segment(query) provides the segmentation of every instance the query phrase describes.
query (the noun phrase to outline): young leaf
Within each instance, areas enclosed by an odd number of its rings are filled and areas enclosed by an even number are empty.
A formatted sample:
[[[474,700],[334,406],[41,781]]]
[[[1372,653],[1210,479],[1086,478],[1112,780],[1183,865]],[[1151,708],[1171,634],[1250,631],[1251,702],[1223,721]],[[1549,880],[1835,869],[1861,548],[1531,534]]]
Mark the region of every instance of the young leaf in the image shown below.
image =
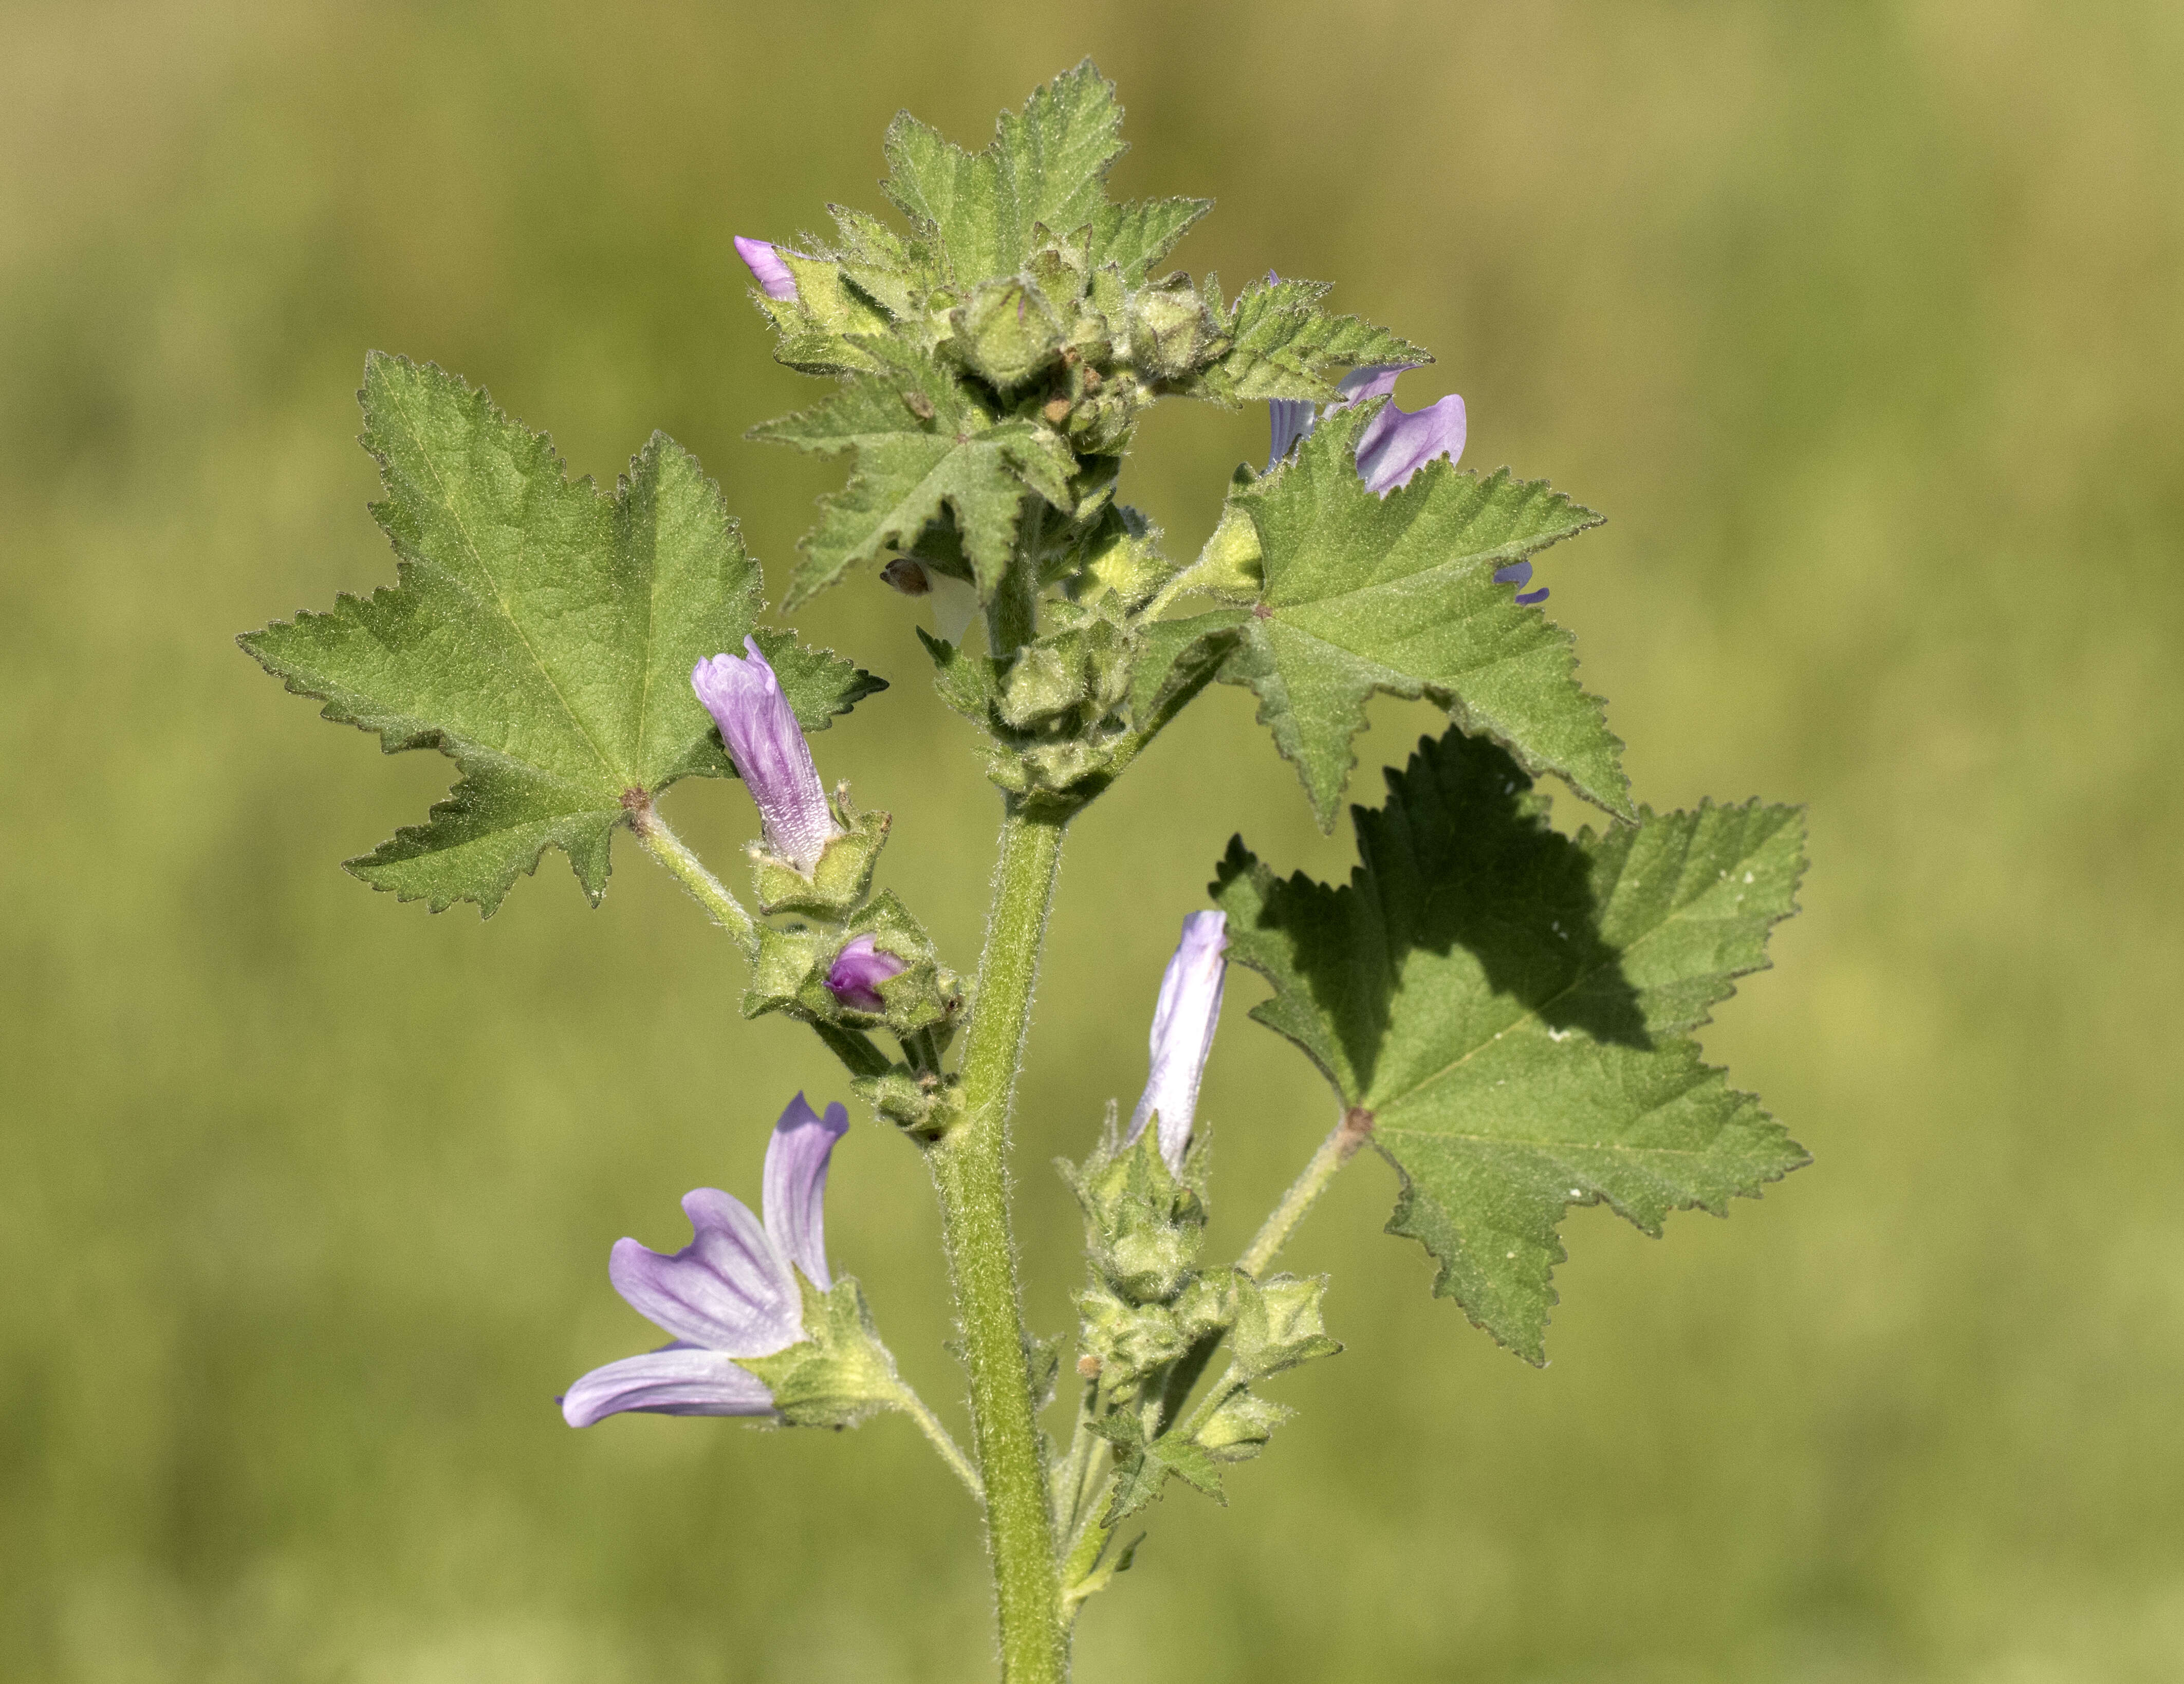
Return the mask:
[[[1021,114],[1002,114],[994,141],[981,153],[969,154],[905,112],[889,129],[884,150],[892,172],[883,188],[924,237],[935,242],[956,287],[963,288],[1017,272],[1046,239],[1040,228],[1063,236],[1089,224],[1095,229],[1094,263],[1115,262],[1134,285],[1207,207],[1199,200],[1171,200],[1123,207],[1110,207],[1104,191],[1107,171],[1125,148],[1120,137],[1122,110],[1112,87],[1089,59],[1033,94]]]
[[[1363,404],[1330,415],[1284,465],[1229,493],[1256,530],[1265,583],[1223,679],[1252,688],[1281,753],[1296,765],[1323,828],[1331,831],[1368,697],[1377,690],[1407,698],[1430,697],[1466,726],[1504,743],[1529,771],[1557,772],[1584,796],[1618,816],[1630,813],[1618,740],[1607,728],[1602,703],[1578,686],[1573,637],[1493,580],[1495,572],[1602,519],[1540,482],[1517,482],[1503,469],[1484,479],[1435,459],[1383,498],[1367,489],[1354,466],[1358,434],[1377,408]]]
[[[560,846],[595,905],[606,887],[610,832],[627,819],[626,795],[652,796],[682,776],[733,774],[688,679],[698,659],[741,645],[760,605],[759,575],[713,485],[684,450],[656,433],[610,497],[566,477],[549,440],[503,415],[485,394],[437,368],[375,353],[365,365],[364,444],[380,463],[387,496],[373,510],[398,555],[397,584],[244,636],[241,645],[292,690],[325,701],[324,717],[379,733],[386,751],[434,747],[455,759],[464,775],[447,800],[348,868],[373,886],[441,909],[465,899],[491,915],[520,873],[534,871],[545,847]],[[827,652],[799,648],[789,633],[766,632],[760,639],[805,729],[819,729],[882,683]]]
[[[852,564],[874,559],[886,548],[911,546],[928,523],[950,509],[983,597],[989,595],[1010,560],[1023,494],[1029,488],[1065,512],[1075,504],[1068,482],[1077,466],[1066,443],[1051,429],[1022,420],[996,421],[961,385],[926,356],[908,355],[874,341],[874,351],[888,353],[873,372],[850,373],[834,393],[806,410],[758,426],[748,436],[827,455],[855,449],[858,464],[845,488],[822,499],[821,523],[799,544],[804,555],[786,601],[792,609],[835,582]]]
[[[1767,930],[1791,912],[1802,862],[1802,822],[1797,810],[1756,804],[1658,815],[1641,807],[1635,824],[1566,839],[1546,823],[1546,801],[1504,750],[1455,731],[1422,744],[1379,811],[1354,810],[1361,862],[1344,887],[1275,876],[1235,840],[1212,888],[1228,916],[1231,956],[1268,977],[1275,993],[1251,1015],[1297,1043],[1325,1073],[1346,1109],[1368,1113],[1374,1144],[1402,1177],[1390,1231],[1418,1239],[1440,1263],[1435,1292],[1456,1298],[1474,1323],[1531,1361],[1542,1362],[1562,1214],[1572,1204],[1604,1202],[1649,1234],[1675,1208],[1713,1212],[1806,1163],[1807,1156],[1752,1096],[1733,1090],[1688,1036],[1740,976],[1764,967]]]
[[[1231,347],[1182,387],[1184,393],[1226,404],[1260,399],[1285,399],[1323,401],[1335,395],[1329,371],[1373,365],[1413,366],[1432,361],[1427,353],[1396,335],[1353,316],[1326,315],[1317,304],[1331,288],[1325,283],[1298,280],[1256,281],[1236,298],[1225,324]]]

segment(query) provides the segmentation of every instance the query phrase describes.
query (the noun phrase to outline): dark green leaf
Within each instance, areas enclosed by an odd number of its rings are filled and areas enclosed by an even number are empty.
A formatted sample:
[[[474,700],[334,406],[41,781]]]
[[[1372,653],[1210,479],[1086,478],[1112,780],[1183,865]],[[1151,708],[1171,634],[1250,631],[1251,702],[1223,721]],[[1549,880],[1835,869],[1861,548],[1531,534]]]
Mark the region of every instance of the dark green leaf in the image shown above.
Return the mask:
[[[1801,817],[1792,809],[1749,805],[1658,815],[1641,808],[1635,826],[1566,838],[1550,828],[1531,782],[1500,747],[1452,731],[1390,777],[1386,806],[1356,812],[1361,864],[1342,888],[1274,875],[1235,842],[1214,884],[1236,959],[1266,975],[1276,990],[1252,1015],[1299,1044],[1329,1077],[1343,1106],[1370,1112],[1373,1140],[1403,1178],[1390,1231],[1419,1239],[1441,1265],[1435,1285],[1502,1342],[1540,1362],[1563,1213],[1570,1204],[1604,1202],[1651,1234],[1674,1208],[1713,1211],[1803,1164],[1807,1156],[1751,1096],[1733,1090],[1688,1036],[1741,975],[1763,967],[1767,930],[1791,913],[1802,865]]]

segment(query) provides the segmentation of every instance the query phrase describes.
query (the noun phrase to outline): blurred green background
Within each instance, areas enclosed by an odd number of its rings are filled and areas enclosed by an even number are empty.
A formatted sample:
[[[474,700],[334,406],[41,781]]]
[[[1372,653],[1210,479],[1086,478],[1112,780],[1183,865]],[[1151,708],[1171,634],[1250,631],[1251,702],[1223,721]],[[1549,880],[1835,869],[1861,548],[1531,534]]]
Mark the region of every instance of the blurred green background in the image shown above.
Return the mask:
[[[1466,394],[1474,465],[1550,477],[1612,519],[1543,569],[1654,805],[1758,795],[1811,804],[1806,910],[1705,1040],[1816,1152],[1818,1163],[1723,1224],[1688,1215],[1652,1243],[1596,1209],[1575,1214],[1546,1371],[1515,1362],[1428,1295],[1424,1255],[1379,1235],[1393,1178],[1362,1161],[1302,1231],[1292,1261],[1335,1274],[1329,1313],[1349,1353],[1283,1383],[1302,1413],[1218,1508],[1173,1495],[1133,1573],[1083,1623],[1085,1680],[2170,1681],[2184,1653],[2184,1118],[2176,767],[2184,755],[2184,11],[2170,3],[1223,5],[109,5],[0,9],[0,1676],[68,1682],[977,1679],[989,1664],[983,1562],[969,1507],[899,1418],[844,1438],[642,1418],[572,1435],[550,1400],[582,1369],[649,1342],[602,1267],[617,1235],[680,1245],[679,1194],[704,1183],[755,1196],[764,1129],[796,1087],[839,1096],[839,1073],[794,1025],[738,1022],[733,954],[633,848],[597,913],[554,856],[492,922],[395,905],[337,870],[444,788],[448,765],[323,725],[231,646],[235,633],[392,577],[352,395],[371,346],[457,369],[603,479],[664,427],[715,472],[776,582],[833,469],[740,439],[815,388],[772,363],[730,239],[815,224],[827,198],[877,209],[882,128],[905,104],[972,146],[1038,81],[1094,53],[1130,107],[1122,191],[1217,196],[1182,265],[1306,274],[1440,354],[1403,395]],[[1216,690],[1073,832],[1020,1111],[1017,1186],[1035,1320],[1065,1325],[1078,1235],[1050,1158],[1084,1149],[1107,1096],[1134,1096],[1159,964],[1232,829],[1283,867],[1342,868],[1237,690]],[[893,597],[868,578],[822,599],[806,627],[898,682],[817,742],[822,768],[899,816],[886,872],[962,963],[975,953],[995,813]],[[916,1381],[956,1408],[931,1199],[913,1150],[866,1122],[838,1156],[829,1230]],[[1204,1101],[1221,1140],[1213,1246],[1233,1251],[1327,1126],[1329,1099],[1299,1055],[1244,1018],[1262,987],[1239,976]],[[1167,405],[1145,427],[1128,491],[1193,553],[1234,462],[1264,451],[1263,416]],[[754,822],[737,786],[682,788],[669,815],[725,867]],[[1432,716],[1384,703],[1360,746],[1364,796]]]

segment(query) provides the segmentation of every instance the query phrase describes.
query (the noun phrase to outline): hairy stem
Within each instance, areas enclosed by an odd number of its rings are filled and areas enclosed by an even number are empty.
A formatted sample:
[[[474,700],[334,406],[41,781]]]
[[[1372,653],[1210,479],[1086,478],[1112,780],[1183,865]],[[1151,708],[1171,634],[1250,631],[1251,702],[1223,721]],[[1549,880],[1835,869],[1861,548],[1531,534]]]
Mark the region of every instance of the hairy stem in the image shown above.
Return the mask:
[[[1255,1278],[1262,1276],[1318,1196],[1369,1137],[1373,1124],[1373,1113],[1360,1107],[1351,1107],[1327,1137],[1260,1230],[1236,1265],[1242,1272]]]
[[[749,957],[756,953],[757,929],[755,921],[732,894],[660,817],[651,801],[638,790],[623,798],[633,830],[647,850],[677,878],[716,923],[730,933]]]
[[[1007,1127],[1062,839],[1061,824],[1011,811],[1003,825],[991,912],[961,1067],[961,1119],[928,1153],[939,1201],[970,1386],[974,1451],[984,1486],[989,1557],[994,1580],[1005,1684],[1058,1684],[1067,1670],[1067,1643],[1043,1445],[1036,1422],[1007,1201]]]

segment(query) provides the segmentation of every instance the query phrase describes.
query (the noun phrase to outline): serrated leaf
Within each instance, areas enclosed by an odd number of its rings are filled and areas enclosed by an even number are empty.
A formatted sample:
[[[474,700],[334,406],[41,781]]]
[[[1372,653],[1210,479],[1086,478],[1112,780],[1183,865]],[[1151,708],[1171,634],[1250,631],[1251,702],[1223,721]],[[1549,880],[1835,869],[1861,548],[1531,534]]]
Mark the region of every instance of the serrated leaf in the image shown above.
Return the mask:
[[[1121,108],[1112,87],[1089,59],[1034,93],[1020,114],[1002,114],[993,142],[979,153],[967,153],[905,112],[896,116],[886,136],[885,152],[891,172],[883,189],[937,247],[955,283],[961,287],[1017,272],[1042,241],[1034,231],[1040,225],[1061,235],[1094,222],[1106,207],[1105,178],[1124,148],[1120,137]]]
[[[1090,264],[1095,268],[1112,263],[1120,271],[1124,286],[1134,288],[1145,282],[1152,266],[1167,255],[1185,232],[1214,207],[1209,199],[1170,198],[1102,206],[1094,220]]]
[[[1247,610],[1218,608],[1181,619],[1156,622],[1142,628],[1137,661],[1133,670],[1129,705],[1132,721],[1141,728],[1162,718],[1164,711],[1187,691],[1193,694],[1232,652],[1239,628],[1250,618]]]
[[[1023,493],[1029,488],[1066,513],[1075,503],[1068,480],[1078,466],[1065,442],[1050,428],[1020,418],[998,421],[932,359],[872,342],[885,354],[872,371],[846,375],[835,392],[809,409],[754,427],[748,436],[827,455],[855,449],[857,465],[844,488],[822,499],[821,523],[799,545],[803,553],[786,605],[797,607],[858,562],[874,560],[887,548],[911,548],[928,525],[949,510],[983,598],[989,597],[1010,560]]]
[[[1281,753],[1296,765],[1323,829],[1331,830],[1351,764],[1351,739],[1365,726],[1365,704],[1374,692],[1435,700],[1467,727],[1504,743],[1531,772],[1553,771],[1589,800],[1618,816],[1630,813],[1618,740],[1607,729],[1602,702],[1579,687],[1572,635],[1492,579],[1496,571],[1602,520],[1542,482],[1518,482],[1504,469],[1484,478],[1436,458],[1384,497],[1367,490],[1354,466],[1357,436],[1376,408],[1364,404],[1329,416],[1283,466],[1229,493],[1253,525],[1261,554],[1262,594],[1223,678],[1251,687]]]
[[[860,450],[856,466],[845,487],[822,499],[820,524],[799,544],[805,555],[793,577],[786,606],[795,608],[839,578],[853,564],[872,560],[888,548],[908,548],[945,506],[951,510],[983,599],[989,598],[1009,563],[1025,488],[1014,469],[1009,445],[989,439],[900,434]]]
[[[1274,399],[1325,400],[1335,395],[1330,371],[1367,365],[1417,365],[1432,361],[1428,354],[1396,335],[1351,315],[1331,315],[1319,309],[1318,301],[1330,288],[1324,283],[1297,280],[1256,281],[1241,293],[1228,312],[1225,327],[1230,347],[1183,388],[1189,394],[1224,404]],[[1212,276],[1207,277],[1208,297],[1217,305],[1218,293]]]
[[[1276,990],[1252,1015],[1301,1046],[1328,1076],[1344,1107],[1369,1112],[1373,1141],[1403,1179],[1390,1231],[1419,1239],[1440,1264],[1435,1288],[1519,1355],[1539,1363],[1562,1247],[1556,1229],[1569,1205],[1604,1202],[1649,1234],[1675,1208],[1714,1212],[1806,1163],[1806,1155],[1752,1096],[1733,1090],[1687,1036],[1741,975],[1763,967],[1767,930],[1791,912],[1802,864],[1801,816],[1793,809],[1752,805],[1658,815],[1641,807],[1635,826],[1565,838],[1546,823],[1545,802],[1506,751],[1455,730],[1421,745],[1378,811],[1355,810],[1361,864],[1342,888],[1273,874],[1234,842],[1213,886],[1236,960],[1265,974]]]
[[[632,790],[650,797],[682,776],[733,773],[688,677],[699,658],[739,647],[760,607],[760,578],[714,486],[681,447],[656,433],[610,496],[567,477],[549,440],[504,416],[482,391],[435,367],[375,354],[365,367],[364,443],[381,465],[387,497],[373,509],[399,557],[397,584],[243,637],[242,645],[292,690],[325,701],[324,717],[379,733],[387,751],[436,747],[458,761],[463,778],[421,826],[406,828],[348,868],[375,887],[443,908],[471,900],[488,916],[548,846],[562,847],[594,904],[606,887],[610,839]],[[760,637],[805,728],[816,730],[881,683],[829,653],[800,648],[786,632]]]

